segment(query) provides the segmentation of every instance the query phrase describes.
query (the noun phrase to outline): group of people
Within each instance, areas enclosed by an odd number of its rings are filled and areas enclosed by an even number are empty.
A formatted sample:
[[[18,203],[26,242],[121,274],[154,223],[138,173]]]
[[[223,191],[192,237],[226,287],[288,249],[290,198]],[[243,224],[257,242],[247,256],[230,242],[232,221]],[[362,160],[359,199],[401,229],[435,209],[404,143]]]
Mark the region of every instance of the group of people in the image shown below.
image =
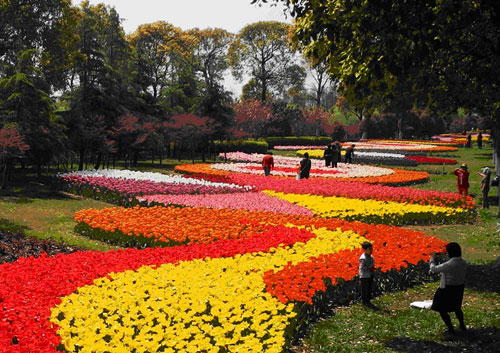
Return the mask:
[[[468,196],[469,180],[469,176],[470,174],[468,170],[467,164],[463,163],[460,168],[456,168],[453,172],[457,177],[457,185],[458,193],[464,196]],[[477,174],[481,176],[481,186],[482,198],[483,202],[482,204],[483,208],[489,208],[488,196],[490,188],[491,172],[488,167],[484,167]]]
[[[469,133],[466,138],[466,142],[465,147],[468,148],[472,148],[472,135]],[[481,132],[479,132],[477,136],[477,144],[479,149],[482,149],[482,142],[483,136]]]
[[[460,331],[467,331],[463,312],[461,308],[463,300],[466,269],[467,265],[466,261],[461,256],[461,248],[459,244],[451,241],[446,247],[448,261],[438,264],[435,252],[430,254],[430,272],[435,273],[440,273],[441,277],[439,287],[436,291],[433,298],[431,309],[439,313],[447,328],[447,333],[454,335],[455,331],[450,317],[449,312],[454,312],[459,322]],[[376,309],[376,306],[371,303],[371,294],[374,281],[375,267],[375,261],[373,255],[373,245],[369,242],[364,242],[362,245],[363,252],[359,258],[359,274],[362,304],[367,307]]]
[[[327,146],[324,151],[325,166],[327,167],[332,166],[332,168],[336,168],[341,160],[341,155],[342,147],[339,141],[335,141]],[[309,153],[305,152],[298,166],[297,176],[296,179],[308,179],[310,175],[311,165],[311,161],[309,157]],[[265,176],[269,176],[272,169],[274,169],[274,160],[272,152],[267,152],[262,161],[262,166]],[[352,163],[352,157],[353,159],[355,145],[353,144],[345,149],[345,163]]]
[[[339,141],[335,141],[327,146],[324,151],[323,157],[325,161],[325,167],[329,167],[331,163],[332,168],[336,168],[341,160],[341,156],[342,146]],[[352,158],[354,154],[354,150],[355,144],[350,145],[345,151],[345,163],[352,163]]]

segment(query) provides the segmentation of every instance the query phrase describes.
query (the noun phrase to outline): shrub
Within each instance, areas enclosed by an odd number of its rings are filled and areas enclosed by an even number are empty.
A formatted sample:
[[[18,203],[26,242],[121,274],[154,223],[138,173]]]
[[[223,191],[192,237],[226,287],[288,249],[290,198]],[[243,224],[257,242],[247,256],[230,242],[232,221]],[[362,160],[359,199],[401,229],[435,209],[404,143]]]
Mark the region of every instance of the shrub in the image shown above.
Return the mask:
[[[262,140],[246,139],[248,140],[237,140],[219,141],[215,141],[215,144],[218,152],[234,152],[257,153],[266,153],[268,149],[268,144],[266,141]]]
[[[303,136],[299,137],[291,136],[286,137],[267,137],[266,140],[268,144],[270,149],[277,145],[300,145],[309,146],[316,145],[320,146],[322,145],[326,145],[332,142],[332,138],[324,136],[319,137],[311,136]]]

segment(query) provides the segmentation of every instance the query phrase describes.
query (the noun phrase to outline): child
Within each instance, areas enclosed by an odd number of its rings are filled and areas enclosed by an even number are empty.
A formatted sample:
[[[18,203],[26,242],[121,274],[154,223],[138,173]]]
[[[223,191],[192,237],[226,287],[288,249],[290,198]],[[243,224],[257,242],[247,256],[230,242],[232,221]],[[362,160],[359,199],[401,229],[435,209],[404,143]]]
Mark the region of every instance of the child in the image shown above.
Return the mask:
[[[371,307],[375,306],[370,302],[371,296],[371,291],[373,283],[374,275],[374,259],[372,255],[373,247],[370,242],[365,242],[361,245],[364,251],[361,255],[359,259],[359,272],[361,291],[362,302],[364,306]]]

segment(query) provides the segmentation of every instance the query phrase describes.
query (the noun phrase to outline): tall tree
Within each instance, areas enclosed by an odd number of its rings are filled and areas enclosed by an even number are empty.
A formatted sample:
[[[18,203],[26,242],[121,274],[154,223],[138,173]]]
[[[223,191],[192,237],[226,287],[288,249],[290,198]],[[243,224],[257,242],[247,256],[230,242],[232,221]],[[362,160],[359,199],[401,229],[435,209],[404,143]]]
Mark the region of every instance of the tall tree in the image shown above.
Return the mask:
[[[41,173],[41,165],[50,161],[54,155],[63,150],[63,141],[64,137],[63,128],[60,119],[55,113],[54,103],[48,93],[49,89],[48,84],[43,75],[37,67],[38,50],[34,49],[21,52],[18,58],[18,63],[13,75],[0,80],[0,128],[7,125],[15,126],[24,140],[29,146],[29,157],[38,165],[38,174]]]
[[[287,37],[289,28],[288,24],[272,21],[265,21],[248,25],[239,32],[229,50],[229,59],[233,74],[239,81],[246,75],[248,75],[256,80],[257,85],[260,89],[260,100],[264,103],[268,98],[268,93],[278,93],[279,88],[288,77],[287,70],[294,62],[294,51],[288,43]]]

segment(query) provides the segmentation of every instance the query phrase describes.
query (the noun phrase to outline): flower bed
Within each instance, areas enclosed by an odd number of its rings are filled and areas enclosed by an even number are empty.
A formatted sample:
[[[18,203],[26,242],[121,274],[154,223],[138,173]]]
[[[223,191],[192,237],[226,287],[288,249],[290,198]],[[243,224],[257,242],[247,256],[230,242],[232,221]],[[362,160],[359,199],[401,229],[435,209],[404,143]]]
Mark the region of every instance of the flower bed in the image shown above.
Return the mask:
[[[318,216],[330,218],[342,218],[350,221],[355,220],[367,223],[388,224],[398,225],[402,224],[433,223],[462,223],[469,212],[461,208],[439,207],[440,206],[399,203],[386,201],[362,200],[350,198],[332,197],[304,194],[287,194],[271,191],[263,191],[269,195],[277,197],[308,209]]]
[[[251,192],[247,193],[238,193],[210,195],[149,195],[139,198],[140,201],[145,201],[149,204],[178,205],[196,207],[224,208],[231,209],[241,209],[248,210],[269,211],[287,214],[295,214],[312,215],[313,212],[304,207],[295,205],[289,202],[268,195],[260,192]]]
[[[343,177],[342,181],[355,181],[372,184],[399,185],[405,185],[428,181],[429,175],[427,172],[403,170],[392,168],[377,168],[390,170],[392,173],[380,176],[362,176],[362,168],[375,168],[370,166],[348,165],[349,166],[355,166],[352,168],[360,168],[359,177]],[[180,172],[196,174],[203,174],[211,176],[224,176],[233,178],[233,175],[240,174],[223,170],[213,169],[211,164],[187,164],[183,165],[176,165],[175,170]],[[270,176],[273,178],[279,178],[279,180],[285,180],[287,178]],[[300,182],[307,182],[307,180],[300,180]],[[227,167],[226,169],[230,169],[233,167]],[[243,165],[247,167],[251,165]],[[334,168],[329,168],[330,170]]]
[[[169,351],[231,351],[280,352],[285,350],[298,326],[307,322],[307,310],[317,297],[330,293],[327,288],[341,280],[349,280],[355,277],[360,243],[366,239],[373,242],[379,271],[386,273],[414,266],[434,252],[443,250],[444,242],[418,232],[379,225],[375,226],[303,216],[277,215],[263,232],[255,232],[243,238],[219,241],[215,243],[141,250],[131,249],[104,253],[90,251],[52,257],[29,258],[0,266],[0,300],[4,309],[0,327],[0,352],[56,352],[58,348],[70,351],[107,350],[111,352],[164,350]],[[248,225],[262,225],[261,213],[242,221]],[[407,285],[407,278],[398,278],[397,285]],[[326,287],[320,284],[327,279]]]
[[[357,149],[362,150],[390,150],[394,151],[398,150],[408,152],[446,152],[457,151],[457,148],[449,145],[445,143],[441,143],[437,141],[413,140],[383,140],[369,139],[356,142],[347,142],[346,145],[355,144]]]
[[[386,165],[407,166],[415,166],[418,164],[456,164],[457,160],[432,157],[420,156],[409,156],[399,153],[366,152],[355,151],[354,158],[353,158],[356,163],[381,163]],[[311,158],[323,159],[323,150],[305,150],[298,150],[296,155],[303,156],[307,152]],[[342,151],[342,155],[345,155],[345,151]]]

